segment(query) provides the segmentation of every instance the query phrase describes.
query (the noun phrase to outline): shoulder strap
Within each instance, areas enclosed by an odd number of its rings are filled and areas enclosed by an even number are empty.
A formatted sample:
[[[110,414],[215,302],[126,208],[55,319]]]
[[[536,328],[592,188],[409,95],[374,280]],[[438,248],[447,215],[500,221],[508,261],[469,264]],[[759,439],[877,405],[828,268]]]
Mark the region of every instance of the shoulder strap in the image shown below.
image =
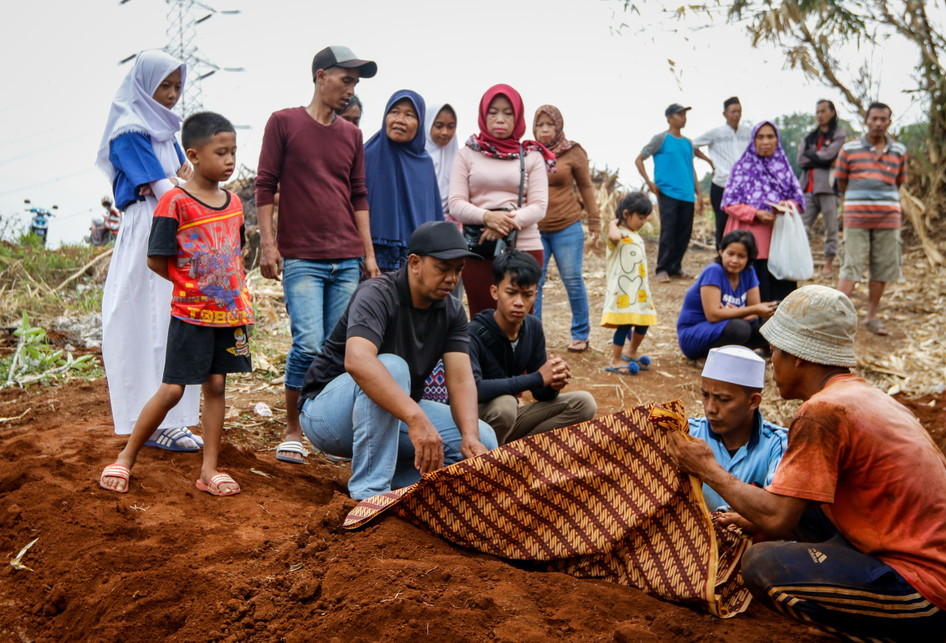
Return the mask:
[[[488,328],[481,322],[475,318],[469,322],[469,328],[475,332],[480,337],[496,359],[499,364],[505,365],[505,352],[504,347],[494,334],[490,332]]]
[[[521,208],[523,202],[524,192],[525,164],[524,158],[526,154],[521,143],[519,147],[520,173],[520,178],[517,204],[517,208]]]

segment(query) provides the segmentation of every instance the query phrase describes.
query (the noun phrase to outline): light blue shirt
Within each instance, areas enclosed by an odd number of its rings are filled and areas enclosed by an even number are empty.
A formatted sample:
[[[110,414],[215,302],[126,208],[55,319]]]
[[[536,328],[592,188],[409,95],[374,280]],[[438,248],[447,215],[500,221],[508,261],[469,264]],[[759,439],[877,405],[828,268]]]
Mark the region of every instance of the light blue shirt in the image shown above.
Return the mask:
[[[689,432],[691,436],[702,439],[710,446],[718,463],[728,472],[740,480],[748,484],[764,487],[771,483],[776,469],[787,447],[788,430],[763,420],[761,413],[757,410],[755,414],[754,429],[747,443],[740,447],[735,454],[730,455],[721,437],[712,430],[706,418],[689,418]],[[728,503],[708,485],[703,483],[703,493],[709,511],[728,510]]]
[[[665,131],[654,136],[648,144],[642,149],[641,154],[644,159],[652,156],[654,160],[654,182],[663,195],[692,204],[695,200],[694,150],[691,141],[685,137],[678,138]]]

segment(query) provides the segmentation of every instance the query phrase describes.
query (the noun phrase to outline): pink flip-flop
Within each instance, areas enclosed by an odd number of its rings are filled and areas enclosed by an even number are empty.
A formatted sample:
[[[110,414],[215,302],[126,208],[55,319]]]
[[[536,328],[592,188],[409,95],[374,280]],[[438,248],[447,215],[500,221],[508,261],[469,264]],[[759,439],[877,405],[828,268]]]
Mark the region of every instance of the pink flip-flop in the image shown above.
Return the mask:
[[[239,486],[228,474],[222,473],[218,473],[211,478],[209,485],[204,484],[199,478],[196,482],[195,485],[198,490],[203,491],[215,496],[223,496],[221,497],[236,495],[242,492]],[[237,490],[226,492],[221,491],[220,486],[227,483],[237,485]]]
[[[121,464],[116,463],[105,467],[101,475],[99,481],[99,485],[104,489],[122,494],[127,493],[130,485],[130,472],[129,468]],[[119,478],[126,481],[126,486],[124,490],[120,490],[109,487],[104,484],[105,478]]]

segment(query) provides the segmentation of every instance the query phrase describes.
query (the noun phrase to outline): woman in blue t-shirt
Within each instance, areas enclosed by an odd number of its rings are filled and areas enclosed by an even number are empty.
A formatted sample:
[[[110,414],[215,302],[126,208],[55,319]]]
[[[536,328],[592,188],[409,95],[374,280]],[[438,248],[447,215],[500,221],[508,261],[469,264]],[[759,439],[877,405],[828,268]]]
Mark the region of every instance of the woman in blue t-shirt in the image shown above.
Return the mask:
[[[770,317],[778,305],[777,301],[760,303],[759,282],[751,263],[758,256],[756,243],[751,231],[737,230],[724,235],[716,260],[705,268],[687,292],[677,322],[678,342],[684,354],[691,359],[704,358],[711,348],[729,345],[740,345],[752,348],[765,348],[767,343],[759,332],[763,319]]]

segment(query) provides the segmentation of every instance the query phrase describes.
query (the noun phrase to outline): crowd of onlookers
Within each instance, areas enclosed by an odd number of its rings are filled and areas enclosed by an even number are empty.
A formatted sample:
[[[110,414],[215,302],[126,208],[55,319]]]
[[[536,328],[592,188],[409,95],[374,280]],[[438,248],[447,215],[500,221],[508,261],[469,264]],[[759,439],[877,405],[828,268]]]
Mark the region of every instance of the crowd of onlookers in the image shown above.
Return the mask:
[[[550,104],[537,108],[528,140],[522,97],[508,84],[489,88],[480,101],[476,133],[458,146],[456,112],[450,104],[430,107],[416,91],[400,90],[389,98],[379,131],[363,144],[354,87],[379,69],[344,46],[318,51],[312,63],[313,96],[308,105],[273,112],[264,131],[255,195],[261,236],[261,274],[282,281],[293,341],[286,360],[287,428],[276,459],[304,465],[303,436],[328,458],[351,462],[350,496],[361,500],[410,485],[427,473],[525,437],[593,419],[598,408],[591,393],[570,390],[570,365],[545,347],[542,296],[550,259],[554,257],[571,306],[571,352],[587,351],[591,317],[582,274],[585,211],[592,245],[602,233],[584,149],[564,135],[562,114]],[[867,111],[865,136],[846,143],[831,102],[818,103],[818,125],[798,148],[802,177],[794,176],[773,121],[743,126],[738,98],[723,103],[726,123],[691,142],[681,134],[689,108],[673,103],[665,111],[669,127],[645,145],[635,163],[657,201],[661,225],[655,279],[686,278],[682,262],[702,198],[693,158],[705,158],[715,169],[710,196],[716,216],[717,259],[702,270],[682,300],[676,327],[684,355],[705,360],[700,382],[705,417],[690,419],[690,436],[670,434],[670,455],[681,469],[702,479],[705,504],[721,524],[738,526],[758,539],[742,560],[742,577],[756,598],[796,618],[857,638],[941,640],[946,627],[946,459],[913,415],[853,374],[857,316],[848,296],[869,262],[867,330],[887,334],[876,312],[885,284],[900,277],[898,186],[906,179],[906,149],[888,137],[890,107],[874,102]],[[234,173],[236,130],[222,115],[203,111],[182,121],[172,110],[186,80],[186,66],[162,51],[141,52],[113,100],[97,161],[113,183],[115,204],[125,212],[103,295],[103,353],[116,432],[130,436],[122,452],[99,476],[102,489],[127,494],[133,466],[143,446],[204,453],[196,488],[219,497],[241,493],[237,480],[216,469],[224,420],[226,375],[252,370],[248,341],[254,314],[242,265],[243,214],[240,198],[219,186]],[[654,208],[645,192],[624,194],[607,226],[607,294],[600,324],[614,330],[607,372],[632,376],[652,364],[640,344],[656,320],[642,229]],[[837,195],[844,198],[844,245],[838,289],[797,285],[770,262],[780,224],[800,216],[809,228],[820,211],[826,227],[824,275],[830,277],[837,252]],[[759,410],[769,354],[779,395],[804,401],[788,429],[766,422]],[[185,427],[198,423],[198,383],[203,391],[202,437]],[[653,181],[643,162],[654,157]]]

